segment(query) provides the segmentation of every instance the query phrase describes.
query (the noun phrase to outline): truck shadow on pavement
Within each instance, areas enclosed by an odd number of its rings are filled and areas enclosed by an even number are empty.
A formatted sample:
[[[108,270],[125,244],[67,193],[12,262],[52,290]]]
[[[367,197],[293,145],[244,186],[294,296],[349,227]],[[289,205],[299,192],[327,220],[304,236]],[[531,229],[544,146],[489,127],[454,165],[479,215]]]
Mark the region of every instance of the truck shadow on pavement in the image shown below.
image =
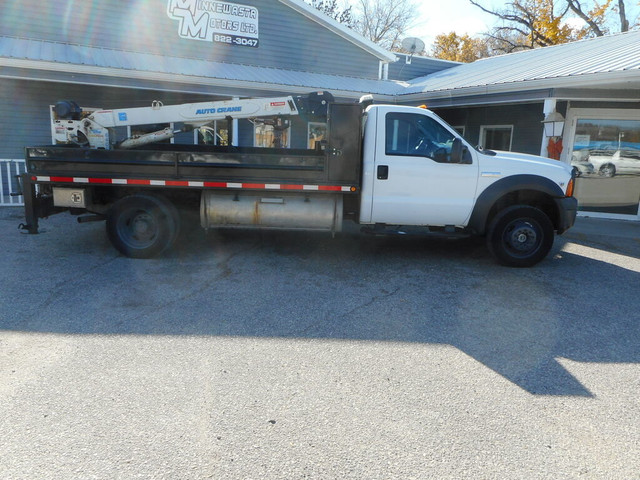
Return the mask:
[[[590,258],[587,242],[581,245],[570,237],[558,237],[551,256],[532,269],[508,269],[495,264],[480,242],[433,240],[417,238],[366,238],[353,234],[331,235],[306,233],[240,232],[206,234],[194,231],[167,257],[150,260],[134,260],[118,255],[107,242],[101,224],[79,227],[59,220],[41,235],[6,235],[1,241],[3,250],[15,252],[0,261],[6,274],[1,284],[0,330],[80,335],[149,335],[210,336],[421,343],[453,346],[533,395],[593,396],[592,392],[565,367],[570,362],[640,363],[640,317],[637,300],[640,266],[637,256],[627,255],[628,265],[608,262],[606,252],[601,259]]]

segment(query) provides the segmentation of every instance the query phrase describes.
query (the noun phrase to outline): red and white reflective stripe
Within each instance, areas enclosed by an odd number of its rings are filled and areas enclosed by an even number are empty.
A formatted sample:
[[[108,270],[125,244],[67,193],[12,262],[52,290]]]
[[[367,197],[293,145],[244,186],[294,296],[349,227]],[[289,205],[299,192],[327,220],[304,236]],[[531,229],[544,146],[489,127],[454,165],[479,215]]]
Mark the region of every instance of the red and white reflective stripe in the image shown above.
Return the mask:
[[[104,178],[78,177],[46,176],[34,176],[35,181],[39,182],[62,183],[85,184],[126,185],[151,186],[187,187],[198,188],[216,188],[239,189],[264,190],[283,190],[316,191],[355,192],[356,188],[351,186],[333,185],[282,184],[262,183],[249,183],[204,181],[170,180],[132,179]]]

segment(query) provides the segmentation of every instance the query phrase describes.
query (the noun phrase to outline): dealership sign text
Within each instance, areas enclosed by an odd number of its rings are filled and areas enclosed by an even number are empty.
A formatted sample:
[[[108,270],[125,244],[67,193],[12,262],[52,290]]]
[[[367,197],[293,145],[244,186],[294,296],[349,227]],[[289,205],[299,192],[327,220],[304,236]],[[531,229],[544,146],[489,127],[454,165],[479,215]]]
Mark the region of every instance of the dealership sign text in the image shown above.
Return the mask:
[[[179,22],[178,33],[181,38],[222,43],[242,46],[259,47],[258,14],[258,9],[254,7],[232,3],[210,0],[168,0],[167,13],[170,18]]]

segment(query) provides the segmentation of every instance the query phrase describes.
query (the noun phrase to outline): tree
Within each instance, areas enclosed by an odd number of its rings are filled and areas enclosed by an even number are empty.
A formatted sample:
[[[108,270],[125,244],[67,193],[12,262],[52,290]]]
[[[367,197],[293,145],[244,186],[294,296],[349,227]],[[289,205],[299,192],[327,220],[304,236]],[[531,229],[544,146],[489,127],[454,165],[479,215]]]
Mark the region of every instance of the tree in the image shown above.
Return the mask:
[[[350,6],[342,8],[338,6],[337,0],[310,0],[308,3],[315,8],[319,10],[335,20],[350,27],[354,27],[354,20],[352,16],[352,7]]]
[[[432,46],[431,52],[431,56],[441,59],[468,63],[490,56],[489,46],[487,42],[477,38],[473,38],[466,34],[461,36],[454,32],[437,35]]]
[[[355,5],[355,20],[353,28],[364,37],[381,46],[390,50],[401,51],[400,41],[405,37],[408,30],[413,27],[416,18],[417,4],[412,0],[356,0]]]
[[[613,0],[513,0],[507,3],[504,10],[494,11],[485,7],[476,0],[469,0],[471,4],[500,19],[502,23],[491,30],[488,34],[492,48],[499,52],[509,52],[553,45],[573,41],[592,36],[600,36],[611,33],[612,17],[616,14],[619,20],[619,27],[614,30],[625,31],[629,29],[624,0],[617,0],[617,4],[613,6]],[[576,26],[576,22],[568,22],[571,18],[580,19],[585,26]]]
[[[621,31],[621,32],[625,32],[629,30],[630,24],[628,19],[627,18],[625,5],[623,0],[618,0],[618,12],[620,21]]]
[[[373,42],[389,50],[402,51],[400,43],[405,36],[407,31],[414,26],[418,6],[415,0],[342,0],[344,6],[350,1],[352,5],[347,7],[340,7],[337,0],[307,0],[307,3],[339,22],[351,28]]]

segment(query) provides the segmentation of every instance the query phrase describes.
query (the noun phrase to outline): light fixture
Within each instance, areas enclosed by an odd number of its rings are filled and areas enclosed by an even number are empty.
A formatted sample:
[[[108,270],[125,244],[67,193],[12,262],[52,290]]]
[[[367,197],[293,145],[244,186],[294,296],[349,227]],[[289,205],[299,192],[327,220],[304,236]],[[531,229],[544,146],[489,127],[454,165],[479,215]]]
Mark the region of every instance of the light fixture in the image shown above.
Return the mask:
[[[542,122],[544,124],[545,136],[548,137],[558,137],[562,136],[565,120],[563,116],[559,113],[554,110],[548,114]]]

